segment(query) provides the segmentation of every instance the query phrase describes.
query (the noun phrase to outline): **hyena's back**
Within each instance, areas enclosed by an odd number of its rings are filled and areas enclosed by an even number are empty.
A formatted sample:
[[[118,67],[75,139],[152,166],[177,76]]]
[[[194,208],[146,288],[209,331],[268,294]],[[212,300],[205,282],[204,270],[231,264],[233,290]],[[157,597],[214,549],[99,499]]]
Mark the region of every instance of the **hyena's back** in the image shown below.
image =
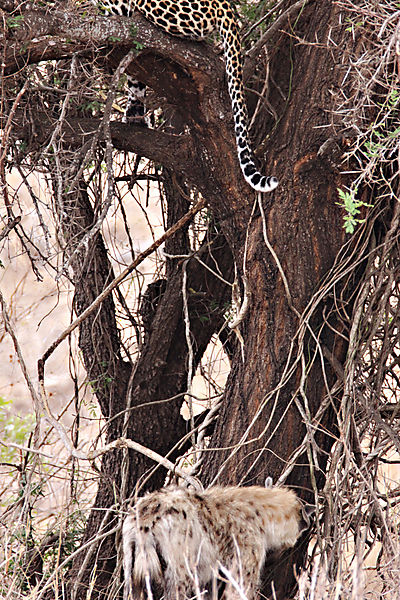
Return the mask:
[[[142,589],[147,575],[149,581],[162,583],[166,600],[181,600],[201,590],[217,577],[220,569],[227,569],[250,599],[258,583],[261,570],[267,551],[293,546],[299,534],[300,508],[299,501],[293,492],[284,488],[266,488],[254,486],[245,488],[229,487],[213,487],[201,493],[181,488],[167,488],[150,494],[140,499],[124,522],[123,531],[125,586],[126,598],[133,589]],[[228,585],[225,594],[226,598],[238,598],[234,588]],[[132,572],[132,546],[135,546],[135,558]],[[130,587],[133,573],[134,588]]]

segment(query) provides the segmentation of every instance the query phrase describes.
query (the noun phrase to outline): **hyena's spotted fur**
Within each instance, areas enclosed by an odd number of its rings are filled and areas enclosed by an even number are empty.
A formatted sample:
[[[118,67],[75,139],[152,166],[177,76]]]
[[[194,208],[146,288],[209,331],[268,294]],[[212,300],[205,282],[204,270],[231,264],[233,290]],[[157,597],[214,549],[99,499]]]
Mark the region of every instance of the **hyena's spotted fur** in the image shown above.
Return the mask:
[[[227,582],[225,587],[224,598],[228,600],[243,598],[243,594],[250,600],[255,596],[267,551],[286,548],[294,545],[300,533],[300,503],[293,491],[283,488],[252,487],[213,487],[201,492],[180,488],[167,488],[151,493],[140,499],[125,520],[123,527],[123,541],[125,584],[125,600],[137,600],[152,583],[162,584],[165,600],[183,600],[199,594],[207,588],[216,591],[215,583],[222,575]],[[134,564],[132,564],[134,546]]]

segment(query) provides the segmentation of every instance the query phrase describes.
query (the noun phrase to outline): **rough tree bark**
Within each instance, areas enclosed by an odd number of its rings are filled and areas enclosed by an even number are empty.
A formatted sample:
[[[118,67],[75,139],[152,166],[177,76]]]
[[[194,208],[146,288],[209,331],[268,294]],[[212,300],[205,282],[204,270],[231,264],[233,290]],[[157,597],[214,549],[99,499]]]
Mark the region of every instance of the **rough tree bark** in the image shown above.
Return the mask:
[[[100,404],[102,415],[107,419],[107,441],[112,441],[123,435],[173,460],[189,448],[188,423],[180,414],[183,393],[187,384],[187,344],[182,316],[182,270],[176,267],[170,275],[151,321],[140,357],[134,365],[122,360],[113,300],[109,296],[99,310],[89,317],[80,328],[79,342],[89,379]],[[193,259],[187,266],[187,289],[197,290],[189,302],[194,352],[194,370],[198,364],[212,336],[223,324],[225,307],[230,297],[230,288]],[[118,511],[112,508],[117,500],[124,501],[121,491],[124,458],[121,450],[105,454],[101,464],[101,482],[82,542],[95,539],[97,535],[113,528],[118,521]],[[76,311],[78,316],[104,288],[113,276],[101,237],[96,236],[88,249],[76,254],[71,263],[74,273]],[[88,561],[88,554],[80,555],[72,566],[70,577],[70,592],[78,598],[84,597],[95,563],[96,569],[94,592],[103,595],[115,568],[115,538],[110,534],[98,547],[94,544],[91,549],[92,558]],[[66,241],[74,240],[73,248],[94,223],[94,215],[83,182],[72,203],[63,205],[63,229]],[[142,489],[156,489],[162,486],[165,479],[165,469],[153,470],[154,464],[149,458],[130,451],[129,464],[125,465],[127,476],[124,489],[132,493],[142,477],[149,476]],[[202,258],[211,268],[216,262],[227,280],[232,278],[232,258],[223,236],[214,229],[207,240]],[[128,405],[132,414],[127,430],[123,430],[124,416]]]
[[[269,39],[270,103],[279,119],[263,118],[257,132],[258,154],[268,175],[277,175],[281,186],[256,205],[254,195],[242,178],[237,161],[229,101],[225,87],[223,63],[210,46],[169,38],[137,16],[137,39],[147,47],[127,69],[175,106],[191,132],[180,137],[114,123],[111,134],[116,147],[134,151],[162,163],[204,194],[222,233],[215,233],[213,255],[226,279],[231,279],[233,260],[248,288],[250,305],[239,327],[244,344],[237,345],[218,423],[211,440],[201,476],[204,483],[262,483],[268,474],[277,480],[297,448],[309,437],[286,480],[304,499],[311,499],[324,482],[324,470],[334,438],[334,386],[346,355],[345,328],[337,308],[337,294],[344,292],[342,303],[350,303],[355,281],[345,289],[324,286],[345,241],[340,209],[335,205],[336,187],[342,187],[340,121],[333,115],[343,76],[342,55],[354,41],[344,26],[340,8],[329,0],[310,1],[297,18],[294,39],[291,22]],[[129,386],[133,413],[126,435],[166,456],[186,433],[178,399],[149,408],[142,405],[174,396],[186,390],[187,352],[182,316],[181,269],[172,270],[153,319],[150,333],[135,369],[121,359],[113,305],[110,299],[81,327],[80,344],[90,380],[109,383],[96,389],[103,415],[111,421],[106,434],[111,441],[121,434]],[[89,51],[84,45],[88,32],[84,23],[63,17],[33,12],[29,14],[32,40],[21,54],[14,47],[27,38],[26,25],[14,33],[6,54],[9,74],[20,68],[21,62],[72,56],[72,51]],[[210,299],[222,307],[231,292],[195,262],[188,265],[190,286],[206,295],[206,301],[192,307],[191,327],[196,346],[196,365],[212,335],[223,323],[223,310],[210,313]],[[78,314],[103,289],[111,273],[100,237],[96,237],[87,255],[77,255],[73,263]],[[119,498],[121,454],[117,452],[104,456],[101,468],[102,480],[83,540],[92,539],[99,531],[104,515],[97,509],[110,509]],[[71,581],[81,583],[76,596],[84,598],[96,556],[95,596],[105,596],[116,558],[114,537],[108,537],[95,552],[82,572],[82,558],[71,569]],[[114,69],[129,47],[129,25],[126,19],[97,19],[91,23],[91,38],[99,45],[116,36],[123,40],[102,54],[103,65]],[[277,599],[288,597],[294,587],[293,558],[299,566],[304,559],[301,549],[266,575],[265,593],[269,596],[272,576]],[[65,224],[65,232],[77,240],[94,221],[85,190],[81,189]],[[130,452],[127,493],[133,493],[137,480],[153,466],[147,458]],[[67,143],[78,148],[83,131],[96,131],[97,123],[71,119],[64,126]],[[30,115],[39,147],[46,135],[41,115]],[[58,49],[46,44],[48,34],[75,40],[74,49],[64,42]],[[30,138],[31,128],[16,114],[16,136]],[[147,484],[148,488],[161,486],[166,472],[158,469]],[[310,429],[304,426],[304,414],[311,422],[331,391],[327,406]],[[112,527],[115,517],[111,511],[107,527]],[[204,327],[203,314],[209,316],[209,325]],[[248,62],[246,72],[253,72],[253,63]]]
[[[333,272],[345,240],[341,211],[336,205],[337,188],[342,187],[346,180],[341,174],[341,124],[335,113],[344,71],[342,66],[343,56],[354,43],[341,20],[343,16],[337,5],[329,1],[311,2],[302,13],[296,28],[296,37],[309,43],[292,45],[283,32],[271,51],[270,68],[272,82],[270,100],[281,119],[267,145],[268,168],[272,165],[281,182],[264,215],[258,213],[248,229],[247,281],[251,294],[249,309],[241,329],[244,340],[244,359],[239,350],[234,358],[220,417],[210,443],[210,447],[230,449],[207,455],[203,468],[203,477],[206,484],[218,482],[262,484],[268,474],[277,480],[308,433],[308,444],[304,446],[286,480],[306,501],[312,501],[315,493],[323,487],[325,468],[335,436],[335,385],[342,374],[347,349],[346,334],[347,322],[341,313],[343,307],[351,315],[351,299],[357,284],[357,276],[345,283],[339,278],[333,287]],[[263,593],[270,597],[272,580],[277,598],[285,598],[292,593],[296,584],[292,563],[299,567],[305,560],[304,545],[300,544],[297,551],[265,573]],[[249,223],[237,220],[234,224],[225,223],[226,238],[242,237]],[[234,248],[234,259],[240,264],[241,254]],[[266,245],[263,226],[275,256]],[[307,430],[304,423],[304,414],[313,426]],[[317,414],[328,398],[327,407]],[[332,46],[329,42],[333,34],[335,42]]]

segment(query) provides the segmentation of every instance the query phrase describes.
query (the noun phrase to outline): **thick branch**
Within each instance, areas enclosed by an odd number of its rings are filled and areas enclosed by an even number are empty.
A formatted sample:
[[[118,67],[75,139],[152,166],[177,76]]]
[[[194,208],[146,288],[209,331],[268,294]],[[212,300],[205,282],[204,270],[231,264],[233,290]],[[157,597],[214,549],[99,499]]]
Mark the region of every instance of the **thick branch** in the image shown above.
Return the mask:
[[[137,13],[131,18],[92,16],[84,18],[78,14],[66,10],[53,12],[37,11],[27,11],[22,13],[22,19],[14,26],[7,42],[5,56],[5,73],[10,74],[29,64],[45,60],[69,57],[78,52],[89,52],[100,47],[132,47],[132,42],[140,43],[148,51],[153,51],[175,60],[179,57],[182,65],[203,70],[212,70],[206,54],[211,57],[214,51],[202,44],[201,51],[196,49],[197,44],[169,36],[160,34],[160,30]]]
[[[113,146],[118,150],[136,153],[183,173],[190,168],[192,172],[196,173],[195,150],[191,136],[184,135],[180,136],[161,132],[160,130],[148,129],[140,126],[118,122],[109,123]],[[15,117],[13,124],[13,137],[30,144],[34,141],[34,147],[43,147],[48,141],[51,134],[55,128],[57,120],[45,113],[34,113],[28,122],[26,114],[21,111]],[[94,134],[98,132],[103,120],[94,118],[76,118],[66,119],[61,134],[64,142],[70,147],[82,149],[82,156],[84,156],[86,145],[90,143]],[[102,130],[99,142],[105,142],[105,135]],[[2,123],[0,118],[0,127]]]
[[[10,40],[6,43],[5,71],[11,73],[32,62],[52,58],[71,56],[77,52],[94,53],[112,70],[132,46],[132,27],[135,27],[135,41],[140,42],[145,49],[140,53],[140,60],[132,61],[128,71],[177,108],[190,132],[194,151],[180,138],[178,152],[175,143],[162,152],[163,160],[159,160],[155,152],[159,139],[156,133],[145,134],[134,129],[135,143],[119,146],[152,158],[168,167],[177,168],[186,181],[190,181],[208,200],[211,192],[217,202],[213,209],[223,228],[225,219],[233,219],[239,227],[238,215],[243,211],[248,215],[251,209],[250,191],[241,174],[237,158],[230,102],[223,73],[224,69],[222,59],[217,57],[213,47],[168,36],[139,15],[129,18],[100,17],[96,16],[83,18],[70,11],[53,11],[49,13],[38,11],[23,12],[23,21],[10,31]],[[236,236],[228,242],[243,247],[241,236]],[[103,45],[104,54],[98,52]]]

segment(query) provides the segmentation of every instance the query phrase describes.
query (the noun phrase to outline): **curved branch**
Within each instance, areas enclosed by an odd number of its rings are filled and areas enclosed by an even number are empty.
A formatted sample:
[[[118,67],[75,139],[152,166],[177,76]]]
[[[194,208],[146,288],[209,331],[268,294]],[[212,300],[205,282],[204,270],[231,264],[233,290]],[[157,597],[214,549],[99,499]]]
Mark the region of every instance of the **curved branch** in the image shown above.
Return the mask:
[[[213,57],[213,50],[202,43],[200,52],[196,47],[200,43],[171,37],[163,33],[138,13],[129,18],[123,17],[83,16],[71,11],[29,11],[21,11],[21,18],[8,36],[5,55],[5,74],[11,74],[24,66],[44,60],[69,57],[76,53],[88,53],[100,47],[132,47],[133,40],[148,51],[155,51],[186,66],[211,72],[211,66],[206,56]]]

